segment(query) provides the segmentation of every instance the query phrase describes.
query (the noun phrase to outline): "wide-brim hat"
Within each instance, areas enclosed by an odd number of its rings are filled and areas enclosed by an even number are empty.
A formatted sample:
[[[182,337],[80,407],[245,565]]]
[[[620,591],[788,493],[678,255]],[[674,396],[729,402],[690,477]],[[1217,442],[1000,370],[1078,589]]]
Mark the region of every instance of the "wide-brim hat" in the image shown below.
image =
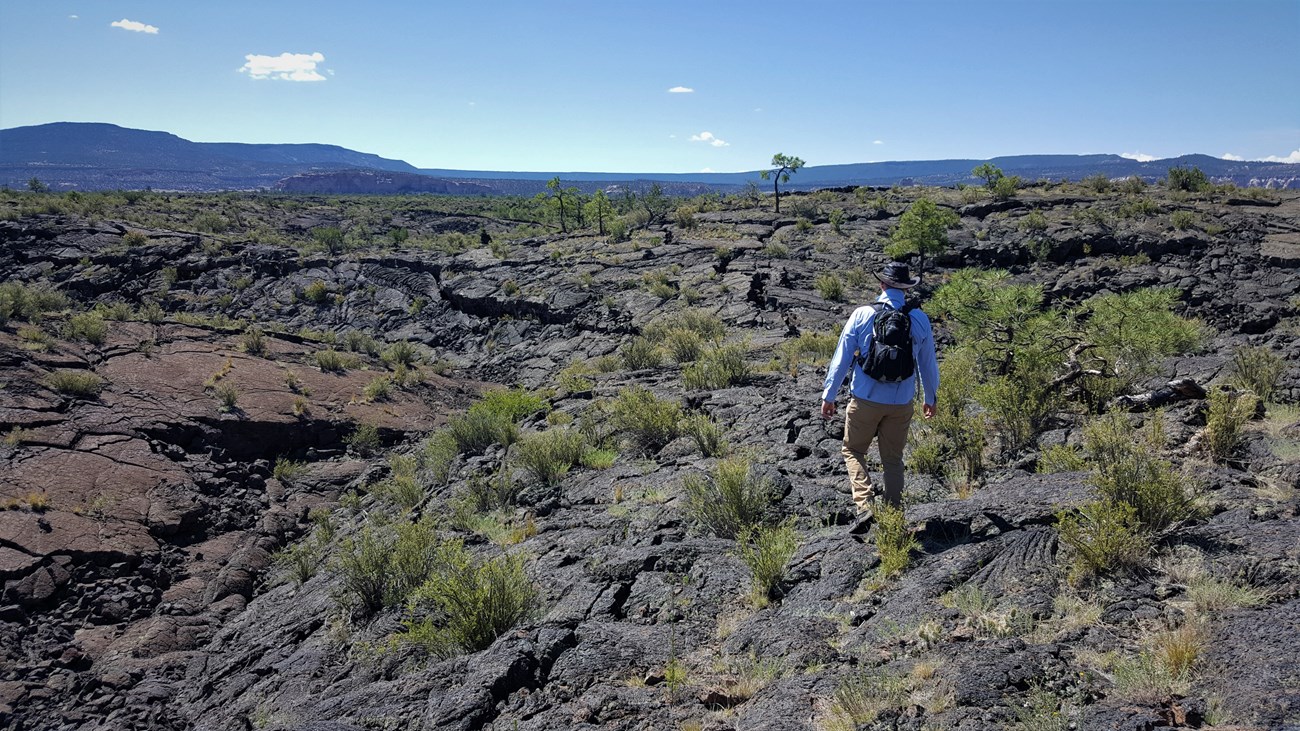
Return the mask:
[[[902,290],[910,289],[918,285],[921,281],[920,277],[912,278],[907,264],[900,262],[890,262],[879,272],[874,275],[885,286]]]

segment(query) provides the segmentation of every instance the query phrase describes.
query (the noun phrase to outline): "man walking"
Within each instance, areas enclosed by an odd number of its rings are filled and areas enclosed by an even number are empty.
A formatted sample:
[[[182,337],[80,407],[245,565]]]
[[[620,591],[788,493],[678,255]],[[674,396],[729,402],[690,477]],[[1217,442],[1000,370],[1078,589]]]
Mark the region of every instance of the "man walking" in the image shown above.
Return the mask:
[[[870,524],[879,491],[872,485],[867,467],[867,453],[873,439],[877,438],[884,474],[884,503],[895,508],[900,507],[904,478],[903,455],[914,408],[917,374],[920,378],[924,395],[923,416],[927,419],[933,418],[939,378],[932,328],[926,313],[905,303],[905,292],[921,282],[911,278],[906,263],[892,262],[874,276],[880,281],[882,293],[873,306],[863,306],[854,311],[845,325],[832,358],[822,393],[821,416],[828,419],[836,413],[836,397],[847,373],[852,369],[851,399],[846,411],[843,451],[854,499],[861,516],[854,530],[865,530]]]

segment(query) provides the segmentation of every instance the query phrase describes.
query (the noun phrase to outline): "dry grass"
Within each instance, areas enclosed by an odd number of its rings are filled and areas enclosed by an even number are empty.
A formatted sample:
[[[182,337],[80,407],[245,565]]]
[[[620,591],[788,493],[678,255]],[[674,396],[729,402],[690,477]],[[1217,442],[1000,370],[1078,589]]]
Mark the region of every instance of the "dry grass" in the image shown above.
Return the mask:
[[[1255,587],[1206,575],[1202,575],[1190,581],[1187,586],[1187,593],[1197,610],[1204,612],[1212,612],[1235,608],[1256,606],[1266,603],[1272,595],[1269,591]]]

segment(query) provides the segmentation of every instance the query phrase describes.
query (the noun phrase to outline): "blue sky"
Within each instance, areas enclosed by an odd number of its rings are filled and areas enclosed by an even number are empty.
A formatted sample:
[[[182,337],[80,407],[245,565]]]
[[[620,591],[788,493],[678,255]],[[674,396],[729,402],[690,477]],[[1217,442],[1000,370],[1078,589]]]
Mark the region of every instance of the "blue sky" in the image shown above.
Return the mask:
[[[1166,157],[1192,152],[1255,159],[1300,157],[1300,0],[1045,0],[933,2],[800,1],[398,2],[117,2],[110,0],[0,0],[0,128],[59,121],[98,121],[171,132],[195,141],[330,143],[407,161],[420,167],[507,170],[694,172],[756,170],[777,151],[802,156],[810,165],[1042,153],[1113,153]]]

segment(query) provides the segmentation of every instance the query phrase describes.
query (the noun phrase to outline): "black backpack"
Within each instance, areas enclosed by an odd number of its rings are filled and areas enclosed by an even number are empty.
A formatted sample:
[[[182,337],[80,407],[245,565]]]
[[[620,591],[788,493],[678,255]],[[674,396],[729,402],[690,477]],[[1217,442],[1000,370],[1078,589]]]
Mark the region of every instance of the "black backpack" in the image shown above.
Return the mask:
[[[875,312],[869,347],[859,356],[858,363],[866,375],[877,381],[888,383],[898,383],[912,377],[915,371],[910,313],[915,307],[907,304],[902,310],[894,309],[890,304],[881,303]]]

